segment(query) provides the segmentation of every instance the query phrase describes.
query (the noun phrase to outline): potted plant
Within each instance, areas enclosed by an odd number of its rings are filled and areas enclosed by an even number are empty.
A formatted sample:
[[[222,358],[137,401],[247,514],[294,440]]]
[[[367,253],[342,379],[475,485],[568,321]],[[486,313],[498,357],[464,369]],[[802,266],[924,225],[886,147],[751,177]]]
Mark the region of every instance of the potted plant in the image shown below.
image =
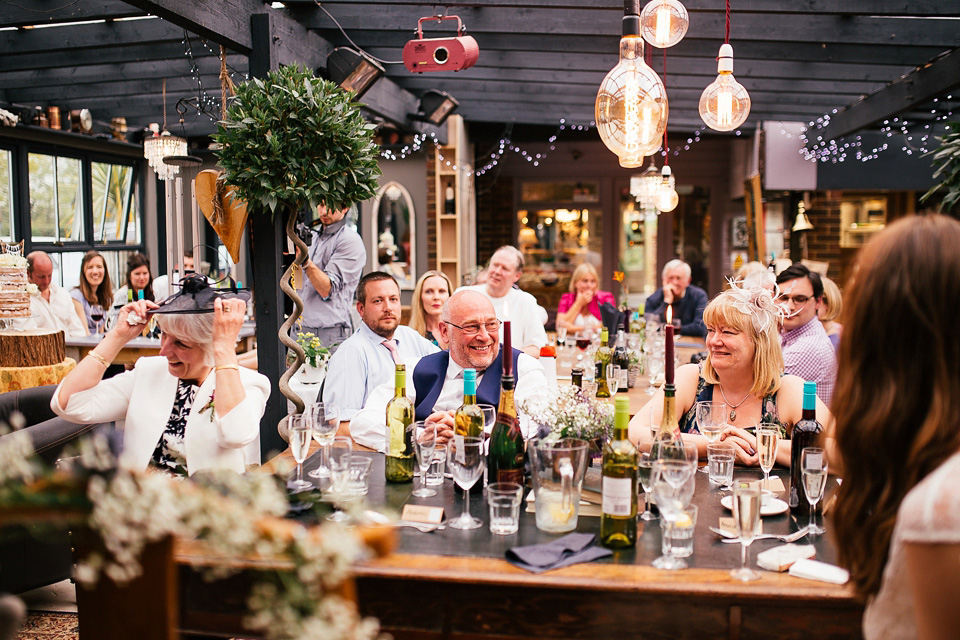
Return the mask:
[[[286,215],[286,234],[297,248],[295,260],[281,278],[280,287],[294,302],[294,311],[280,329],[279,340],[296,354],[295,360],[280,379],[280,391],[293,402],[298,412],[303,411],[303,401],[288,387],[288,380],[304,361],[303,348],[287,335],[302,311],[302,301],[289,283],[294,270],[302,269],[308,247],[294,232],[298,212],[305,207],[315,210],[320,203],[335,210],[374,197],[380,172],[377,164],[378,147],[373,140],[374,126],[365,121],[351,94],[331,82],[318,78],[306,67],[292,65],[270,72],[265,79],[256,78],[237,86],[235,95],[213,139],[221,147],[216,153],[223,171],[225,184],[234,187],[236,196],[246,202],[252,215]]]
[[[937,193],[943,191],[940,209],[943,213],[960,212],[960,122],[950,122],[945,124],[949,132],[938,138],[941,146],[925,155],[932,155],[932,164],[937,167],[933,175],[933,179],[940,179],[939,183],[928,191],[919,200],[923,203]]]
[[[330,352],[314,334],[310,332],[298,334],[297,341],[304,353],[304,362],[298,373],[298,377],[302,382],[314,384],[321,382],[324,375],[325,365],[330,356]]]

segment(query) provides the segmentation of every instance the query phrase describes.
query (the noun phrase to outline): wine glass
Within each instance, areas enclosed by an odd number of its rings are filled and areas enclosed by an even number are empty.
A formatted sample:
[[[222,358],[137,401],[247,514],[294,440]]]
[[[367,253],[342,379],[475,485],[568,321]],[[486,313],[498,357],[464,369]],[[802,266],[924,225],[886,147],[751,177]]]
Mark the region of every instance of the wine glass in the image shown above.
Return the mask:
[[[647,394],[653,394],[655,390],[654,383],[658,376],[662,374],[664,369],[664,363],[662,355],[652,352],[646,356],[645,370],[648,377],[648,383]]]
[[[561,347],[565,342],[567,331],[567,327],[558,327],[556,330],[556,344]]]
[[[661,529],[662,535],[669,535],[670,524],[675,521],[684,508],[683,487],[694,472],[695,466],[690,464],[688,460],[662,459],[654,461],[653,470],[653,490],[661,516]],[[669,570],[683,569],[687,567],[686,562],[672,554],[672,544],[663,544],[662,549],[663,554],[652,562],[654,568]]]
[[[759,464],[764,474],[763,485],[763,495],[773,496],[774,492],[770,491],[767,487],[769,482],[769,473],[776,461],[776,456],[779,440],[779,429],[777,425],[769,423],[762,423],[757,430],[757,443],[759,458]]]
[[[328,459],[331,477],[330,492],[335,503],[342,498],[346,492],[349,479],[349,469],[352,456],[352,439],[346,436],[335,436],[330,446]],[[327,520],[340,522],[350,519],[337,505],[334,512],[328,516]]]
[[[741,545],[741,565],[739,569],[731,570],[730,574],[733,578],[743,581],[750,581],[760,579],[760,574],[747,567],[747,559],[749,551],[749,547],[753,541],[760,524],[761,490],[756,484],[748,482],[739,482],[734,490],[733,515]]]
[[[424,421],[413,422],[415,450],[416,459],[420,470],[420,488],[411,493],[416,497],[432,497],[437,495],[436,490],[425,488],[426,472],[432,461],[436,447],[436,429],[434,425],[427,426]]]
[[[648,452],[639,453],[638,464],[638,475],[644,494],[645,507],[644,511],[640,516],[641,519],[647,521],[657,519],[650,509],[650,499],[653,483],[653,468],[655,461]]]
[[[828,465],[824,449],[816,447],[805,447],[801,453],[801,467],[805,493],[810,506],[810,514],[808,532],[819,535],[825,533],[825,529],[815,523],[816,509],[817,504],[823,496],[828,474]]]
[[[700,401],[696,403],[696,419],[700,433],[707,441],[709,445],[719,441],[726,423],[726,409],[727,405],[723,402],[715,401]],[[706,466],[699,470],[702,472],[709,472]]]
[[[447,464],[457,485],[463,490],[464,500],[464,507],[461,515],[447,524],[452,528],[467,530],[482,527],[482,521],[470,515],[469,510],[470,490],[482,473],[485,460],[482,438],[470,436],[464,437],[457,436],[448,443],[448,455]]]
[[[101,331],[101,322],[104,317],[104,310],[102,306],[98,304],[94,305],[91,305],[90,311],[90,315],[91,319],[95,322],[95,333],[99,334]]]
[[[621,367],[613,364],[608,364],[605,369],[605,371],[608,389],[612,397],[618,392]]]
[[[578,363],[583,361],[585,352],[591,345],[591,332],[584,330],[578,333],[576,337],[576,345],[579,351],[577,358]]]
[[[339,427],[339,410],[333,403],[325,402],[307,404],[307,409],[312,420],[313,437],[320,446],[321,455],[318,467],[307,474],[310,478],[330,478],[330,472],[327,461],[329,446],[333,441]]]
[[[478,404],[477,406],[480,408],[483,414],[484,428],[484,432],[488,437],[492,429],[496,419],[497,413],[497,409],[495,406],[488,404]]]
[[[312,439],[312,427],[308,419],[302,414],[293,414],[288,418],[289,430],[289,442],[292,455],[297,465],[296,479],[288,482],[287,487],[296,492],[307,490],[314,486],[311,482],[302,479],[302,463],[306,459]]]

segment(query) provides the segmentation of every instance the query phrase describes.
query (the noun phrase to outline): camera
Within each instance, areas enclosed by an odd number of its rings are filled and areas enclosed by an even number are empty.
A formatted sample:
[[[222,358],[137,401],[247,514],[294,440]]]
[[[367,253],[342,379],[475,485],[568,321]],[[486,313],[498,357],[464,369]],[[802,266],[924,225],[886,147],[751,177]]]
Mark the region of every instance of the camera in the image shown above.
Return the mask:
[[[423,72],[456,71],[467,69],[474,65],[478,59],[479,49],[477,42],[472,36],[465,35],[459,16],[424,17],[418,21],[417,38],[407,42],[402,53],[403,63],[410,72]],[[427,20],[452,20],[458,20],[458,35],[454,37],[424,39],[422,31],[422,21]]]

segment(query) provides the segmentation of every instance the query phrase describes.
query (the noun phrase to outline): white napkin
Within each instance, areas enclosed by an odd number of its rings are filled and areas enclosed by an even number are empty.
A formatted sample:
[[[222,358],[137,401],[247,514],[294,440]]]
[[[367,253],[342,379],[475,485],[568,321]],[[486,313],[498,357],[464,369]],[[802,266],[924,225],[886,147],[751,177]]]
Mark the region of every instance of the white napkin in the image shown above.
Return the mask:
[[[773,547],[757,554],[756,559],[757,565],[765,570],[780,572],[785,571],[798,561],[807,558],[812,558],[815,554],[815,549],[813,545],[785,544]]]
[[[793,564],[789,570],[789,574],[796,577],[827,582],[837,584],[845,584],[849,579],[849,571],[836,566],[811,559],[800,559]]]

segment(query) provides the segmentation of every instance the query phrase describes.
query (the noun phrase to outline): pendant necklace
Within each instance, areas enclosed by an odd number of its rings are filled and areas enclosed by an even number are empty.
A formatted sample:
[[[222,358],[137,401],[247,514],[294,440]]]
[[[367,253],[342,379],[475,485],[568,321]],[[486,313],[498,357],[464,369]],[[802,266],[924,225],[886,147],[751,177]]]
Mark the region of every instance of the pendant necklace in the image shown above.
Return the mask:
[[[750,395],[750,390],[737,404],[731,404],[726,398],[721,385],[717,384],[718,387],[725,402],[730,408],[729,419],[731,423],[735,421],[736,417],[736,408],[743,404]]]

